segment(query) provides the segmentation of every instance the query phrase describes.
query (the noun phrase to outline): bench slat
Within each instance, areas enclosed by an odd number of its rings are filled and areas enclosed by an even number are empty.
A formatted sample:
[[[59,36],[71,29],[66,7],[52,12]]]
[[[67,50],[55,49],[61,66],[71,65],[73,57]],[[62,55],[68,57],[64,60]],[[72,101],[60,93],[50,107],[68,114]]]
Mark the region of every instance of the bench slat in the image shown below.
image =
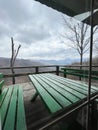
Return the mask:
[[[1,72],[0,74],[0,78],[3,78],[3,74]]]
[[[4,122],[4,121],[7,110],[9,104],[10,98],[12,92],[12,88],[8,90],[7,95],[6,93],[7,98],[5,98],[2,105],[0,109],[1,115],[1,122],[3,128]]]
[[[89,78],[88,74],[89,76],[89,70],[78,69],[68,68],[61,68],[61,73],[65,73],[64,74],[66,78],[67,73],[69,75],[77,76],[83,78]],[[98,71],[91,71],[91,78],[95,80],[98,80]]]
[[[9,88],[5,88],[0,96],[0,109],[1,107],[1,106],[7,93],[8,89]]]
[[[16,107],[17,97],[17,86],[14,86],[13,92],[12,95],[10,102],[8,111],[5,124],[4,126],[4,130],[9,130],[7,129],[11,130],[14,130],[15,124],[14,126],[15,120]]]
[[[50,95],[51,96],[55,99],[53,100],[57,100],[55,101],[62,106],[63,107],[64,107],[68,106],[72,104],[72,102],[71,102],[59,93],[58,94],[58,90],[57,92],[53,87],[52,89],[51,85],[46,83],[42,80],[41,80],[39,76],[35,76],[37,77],[33,76],[37,79],[35,80],[39,80],[38,81],[43,87]]]
[[[52,80],[48,79],[48,81],[45,76],[43,80],[44,81],[52,86],[54,89],[57,88],[56,92],[57,91],[62,95],[69,100],[74,103],[75,102],[80,100],[80,98],[75,95],[71,93],[70,93],[64,89],[62,87],[62,90],[60,86],[55,84],[51,82],[52,83],[48,82]],[[42,76],[41,75],[41,77],[42,77]]]
[[[0,83],[0,93],[2,90],[2,88],[4,84],[4,80],[3,79]]]
[[[79,76],[83,78],[89,78],[89,75],[84,73],[85,74],[81,74],[73,72],[62,72],[62,73],[71,75],[76,76],[78,76],[79,78]],[[98,77],[96,76],[91,76],[91,80],[92,79],[98,80]]]
[[[52,98],[49,94],[40,84],[41,83],[37,83],[39,82],[32,76],[34,75],[29,75],[29,77],[31,80],[34,86],[38,86],[36,87],[38,88],[35,87],[35,90],[36,88],[38,92],[42,99],[49,109],[51,113],[53,113],[63,108]],[[54,104],[56,105],[53,105]]]
[[[17,111],[17,117],[16,130],[27,130],[26,126],[25,115],[24,104],[23,95],[23,91],[21,86],[19,86],[18,91],[18,104],[17,108],[18,106]]]
[[[80,92],[82,90],[82,91],[85,91],[83,92],[84,93],[88,91],[88,85],[77,81],[77,82],[73,80],[67,78],[65,79],[59,76],[60,81],[59,82],[62,81],[63,83],[66,83],[70,85],[73,85],[73,87],[75,87],[77,89],[79,88],[80,89]],[[93,88],[91,88],[91,93],[93,93],[96,92],[96,89],[98,91],[98,88],[96,88],[96,87],[92,86]],[[54,77],[54,80],[55,80],[55,75],[53,76],[52,77]],[[58,79],[57,77],[56,79]],[[51,74],[50,77],[51,77]],[[49,75],[48,75],[49,76]]]
[[[79,85],[72,83],[71,80],[69,81],[65,79],[63,80],[58,81],[57,79],[53,78],[54,80],[59,82],[60,83],[64,84],[65,86],[65,84],[70,88],[74,89],[83,94],[87,95],[88,93],[88,91],[84,89]],[[92,92],[91,91],[91,93],[92,93]]]
[[[88,85],[85,83],[78,81],[73,80],[66,78],[66,82],[67,81],[71,82],[71,84],[81,88],[82,89],[84,89],[88,91]],[[98,91],[98,88],[92,85],[91,91],[92,93]],[[60,80],[65,81],[65,79],[59,76],[56,77],[59,77]],[[55,78],[55,75],[47,74],[49,75]]]
[[[82,93],[76,89],[73,88],[75,87],[71,87],[66,84],[67,83],[62,84],[62,81],[60,84],[57,79],[57,81],[54,80],[58,77],[54,78],[55,79],[51,81],[54,82],[57,86],[59,84],[60,87],[64,89],[70,93],[75,95],[77,97],[81,99],[86,97],[86,94]],[[50,76],[49,79],[51,78]],[[47,77],[48,77],[48,76],[47,75]],[[57,84],[57,82],[58,82],[58,83]]]

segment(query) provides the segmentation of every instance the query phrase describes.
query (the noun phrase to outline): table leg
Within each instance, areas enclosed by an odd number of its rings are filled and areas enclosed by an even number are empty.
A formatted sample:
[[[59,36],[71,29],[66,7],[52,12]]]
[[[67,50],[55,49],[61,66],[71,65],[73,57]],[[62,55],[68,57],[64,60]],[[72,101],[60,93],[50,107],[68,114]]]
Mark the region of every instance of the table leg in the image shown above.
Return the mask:
[[[34,92],[36,93],[32,96],[31,101],[31,102],[35,101],[38,95],[38,92]]]

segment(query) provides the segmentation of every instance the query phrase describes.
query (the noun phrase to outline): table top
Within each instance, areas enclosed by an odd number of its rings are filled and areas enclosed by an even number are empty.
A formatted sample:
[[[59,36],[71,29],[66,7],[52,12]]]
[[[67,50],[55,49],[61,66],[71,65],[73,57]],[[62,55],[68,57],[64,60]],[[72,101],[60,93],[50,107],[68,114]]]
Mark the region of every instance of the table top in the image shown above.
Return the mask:
[[[73,104],[78,104],[83,102],[83,101],[87,100],[88,92],[88,85],[79,81],[77,81],[66,78],[52,74],[46,73],[44,74],[37,74],[29,75],[29,77],[31,80],[36,90],[47,107],[51,113],[54,113],[64,108],[64,109],[69,107],[73,107],[75,105]],[[92,86],[91,89],[91,96],[98,94],[98,88],[94,86]]]

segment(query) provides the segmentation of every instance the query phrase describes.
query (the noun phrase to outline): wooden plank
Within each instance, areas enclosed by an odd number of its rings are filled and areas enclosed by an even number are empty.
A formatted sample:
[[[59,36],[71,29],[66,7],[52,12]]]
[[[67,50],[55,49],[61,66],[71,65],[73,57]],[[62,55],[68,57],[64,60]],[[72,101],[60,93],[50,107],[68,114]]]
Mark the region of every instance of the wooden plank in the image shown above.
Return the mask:
[[[75,76],[79,76],[83,78],[89,78],[89,75],[88,75],[84,73],[84,74],[77,73],[70,71],[72,72],[64,72],[62,73],[67,74]],[[98,77],[97,76],[91,75],[91,79],[98,80]]]
[[[7,111],[10,100],[10,99],[12,92],[12,86],[8,91],[6,95],[7,98],[5,98],[1,106],[0,105],[1,118],[1,122],[2,128],[4,126],[4,122]]]
[[[19,86],[18,89],[18,99],[17,112],[17,117],[16,126],[16,130],[27,130],[26,126],[25,113],[24,104],[23,95],[23,91],[21,86]]]
[[[70,72],[74,72],[81,73],[84,74],[82,73],[86,74],[89,74],[89,70],[79,69],[67,68],[61,68],[61,70],[64,70]],[[94,75],[98,75],[98,71],[95,71],[93,69],[91,73]]]
[[[0,109],[1,107],[1,106],[7,93],[8,89],[9,88],[4,88],[1,95],[0,96]]]
[[[12,87],[14,88],[13,91],[12,96],[10,102],[8,111],[5,123],[4,128],[4,130],[14,130],[15,122],[15,118],[16,114],[15,116],[16,111],[16,107],[17,97],[17,86]]]
[[[0,93],[1,93],[3,85],[4,85],[4,81],[3,79],[0,83]]]
[[[35,101],[38,95],[38,92],[34,92],[36,93],[32,96],[31,101],[31,102]]]
[[[89,70],[85,70],[81,69],[83,70],[79,69],[67,68],[62,68],[60,69],[64,71],[61,71],[62,73],[76,76],[79,76],[83,78],[88,78],[89,72]],[[92,71],[91,74],[92,74],[91,77],[93,79],[98,80],[98,71]]]
[[[74,84],[78,87],[81,87],[79,88],[84,89],[88,91],[88,85],[85,83],[78,81],[73,80],[66,78],[66,80]],[[98,91],[98,88],[92,85],[91,91],[92,93]],[[60,77],[61,79],[65,80],[64,78]]]
[[[0,78],[3,78],[3,74],[1,72],[0,74]]]
[[[65,83],[63,85],[62,81],[60,84],[57,79],[57,81],[54,80],[56,79],[55,77],[52,81],[51,79],[52,78],[48,77],[49,81],[50,79],[51,81],[52,82],[57,85],[59,85],[59,86],[67,91],[72,94],[81,99],[85,98],[86,96],[87,95],[82,92],[81,94],[81,91],[78,90],[73,88],[74,87],[71,87]],[[46,77],[47,77],[47,76],[46,75]],[[51,77],[52,77],[52,76],[51,75]]]
[[[59,104],[63,107],[64,107],[68,106],[72,104],[73,103],[66,98],[53,88],[52,88],[50,84],[52,83],[48,84],[46,83],[41,79],[40,78],[40,77],[36,75],[36,77],[34,74],[35,79],[38,80],[38,81],[43,87],[54,99],[55,100],[59,103],[57,104]]]
[[[72,85],[78,87],[76,89],[80,88],[80,89],[88,91],[88,85],[84,83],[78,82],[80,81],[76,81],[66,78],[66,79],[62,77],[58,76],[57,75],[55,79],[55,75],[49,75],[51,74],[47,75],[48,76],[52,78],[53,76],[55,80],[56,79],[60,79],[59,83],[60,81],[64,82],[67,82],[71,84]],[[91,92],[92,93],[96,93],[94,92],[98,91],[98,88],[97,88],[93,86],[92,85]]]
[[[50,80],[45,77],[43,78],[42,74],[40,78],[45,82],[48,84],[51,84],[49,85],[55,89],[55,91],[57,91],[63,96],[73,103],[78,101],[82,98],[80,98],[73,94],[69,92],[62,88],[61,87],[61,86],[55,84],[49,81],[52,81]],[[65,86],[64,85],[64,87],[65,87]]]
[[[63,108],[50,96],[50,95],[42,86],[33,76],[34,75],[29,75],[29,77],[31,80],[34,86],[42,99],[50,111],[52,113],[56,112],[61,109]],[[36,86],[37,86],[37,87],[36,88]],[[54,104],[54,105],[53,106],[53,104]]]

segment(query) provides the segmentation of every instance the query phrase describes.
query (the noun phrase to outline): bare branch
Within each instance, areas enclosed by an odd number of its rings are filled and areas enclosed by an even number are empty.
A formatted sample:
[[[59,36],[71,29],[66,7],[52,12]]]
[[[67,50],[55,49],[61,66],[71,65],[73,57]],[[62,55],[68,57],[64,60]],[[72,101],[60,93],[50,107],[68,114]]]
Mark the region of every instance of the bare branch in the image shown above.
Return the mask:
[[[13,64],[14,64],[17,56],[20,48],[22,46],[20,45],[19,45],[15,55],[13,60]]]
[[[14,45],[13,38],[11,36],[12,49],[12,53],[10,63],[10,65],[13,76],[14,75],[15,74],[14,69],[13,69],[16,58],[18,54],[19,50],[21,46],[22,45],[19,45],[17,50],[14,49]],[[12,77],[12,81],[14,85],[15,83],[15,78],[14,76]]]
[[[87,52],[89,49],[90,36],[87,35],[89,35],[90,27],[89,25],[82,23],[80,23],[78,22],[74,24],[76,25],[70,24],[70,22],[65,19],[63,15],[63,19],[66,26],[67,24],[67,26],[70,30],[71,32],[72,30],[72,35],[71,36],[65,33],[63,34],[66,35],[62,37],[66,38],[71,41],[72,45],[71,45],[73,49],[77,50],[78,54],[79,52],[80,58],[83,58],[83,54]],[[96,26],[93,31],[93,34],[95,34],[98,29],[98,26]],[[98,39],[97,37],[96,40],[92,41],[95,43]],[[83,59],[79,60],[82,61],[82,60]]]

